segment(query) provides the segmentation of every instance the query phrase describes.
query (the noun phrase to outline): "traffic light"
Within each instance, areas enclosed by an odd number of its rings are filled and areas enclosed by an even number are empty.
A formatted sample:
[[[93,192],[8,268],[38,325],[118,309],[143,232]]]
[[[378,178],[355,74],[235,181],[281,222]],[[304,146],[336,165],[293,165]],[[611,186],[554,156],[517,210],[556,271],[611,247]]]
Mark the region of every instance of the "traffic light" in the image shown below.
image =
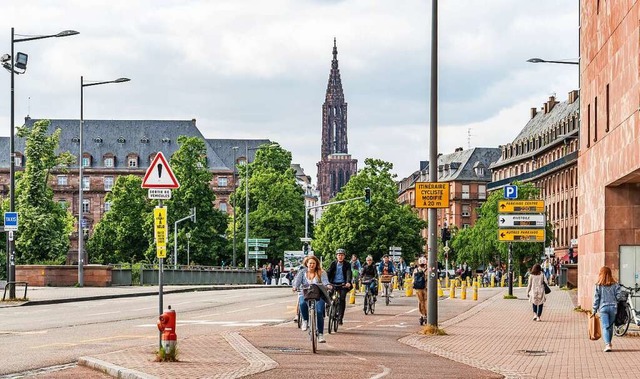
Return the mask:
[[[442,243],[444,243],[452,238],[451,237],[450,231],[448,228],[444,227],[441,231],[441,237]]]
[[[309,251],[309,244],[308,242],[304,242],[303,245],[303,253],[304,251],[305,255],[307,255]]]
[[[195,223],[196,221],[196,207],[192,207],[194,208],[191,208],[191,221]]]
[[[371,189],[368,187],[367,187],[364,189],[365,193],[364,199],[366,204],[369,205],[371,204]]]

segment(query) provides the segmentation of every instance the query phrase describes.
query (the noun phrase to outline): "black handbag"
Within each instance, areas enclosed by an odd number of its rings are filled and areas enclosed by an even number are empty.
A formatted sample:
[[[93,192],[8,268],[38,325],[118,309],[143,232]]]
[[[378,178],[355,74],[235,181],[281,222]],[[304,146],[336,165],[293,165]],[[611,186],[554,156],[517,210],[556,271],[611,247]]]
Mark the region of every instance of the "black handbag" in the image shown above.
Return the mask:
[[[318,300],[323,299],[326,303],[330,298],[328,292],[325,286],[316,284],[311,284],[309,288],[304,290],[303,292],[305,300]]]
[[[549,294],[551,291],[551,290],[547,283],[543,281],[544,289],[545,294]]]

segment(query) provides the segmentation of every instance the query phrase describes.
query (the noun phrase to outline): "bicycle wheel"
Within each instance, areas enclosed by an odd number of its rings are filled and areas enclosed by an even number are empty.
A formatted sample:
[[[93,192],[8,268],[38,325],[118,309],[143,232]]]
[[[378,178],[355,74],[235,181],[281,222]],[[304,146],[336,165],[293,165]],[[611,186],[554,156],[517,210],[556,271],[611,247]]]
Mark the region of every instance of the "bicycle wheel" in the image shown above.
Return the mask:
[[[330,334],[334,331],[333,326],[333,321],[336,317],[337,308],[334,303],[333,301],[330,306],[330,310],[328,318],[328,333]]]
[[[336,314],[334,318],[333,319],[333,330],[335,334],[338,330],[339,323],[339,319],[336,311]]]
[[[366,316],[369,312],[369,302],[372,301],[370,292],[367,289],[367,292],[364,298],[364,313]]]
[[[628,302],[625,306],[626,310],[626,322],[619,326],[614,325],[613,330],[614,328],[614,333],[615,335],[620,337],[625,335],[628,330],[630,324],[632,319],[631,312],[631,310],[629,305]]]
[[[373,301],[373,295],[371,295],[369,305],[369,311],[371,315],[373,315],[375,310],[375,301]]]
[[[296,311],[297,317],[297,327],[300,328],[301,328],[302,322],[302,316],[301,316],[299,304],[298,303]]]
[[[317,324],[315,301],[309,301],[309,313],[310,335],[312,344],[312,348],[313,354],[317,352]]]
[[[388,306],[390,301],[390,296],[389,285],[387,284],[385,284],[385,305]]]

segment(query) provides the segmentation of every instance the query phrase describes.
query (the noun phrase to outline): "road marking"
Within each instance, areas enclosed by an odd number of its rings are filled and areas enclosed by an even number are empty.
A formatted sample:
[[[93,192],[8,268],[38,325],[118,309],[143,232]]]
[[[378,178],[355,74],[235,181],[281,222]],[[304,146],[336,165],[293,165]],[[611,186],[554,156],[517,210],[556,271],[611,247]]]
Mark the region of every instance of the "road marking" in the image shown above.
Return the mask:
[[[218,316],[221,314],[219,313],[216,313],[212,314],[198,316],[194,316],[194,318],[202,318],[209,317]]]
[[[91,314],[86,315],[88,316],[95,316],[111,314],[121,313],[121,311],[112,311],[110,312],[106,312]]]
[[[383,377],[391,373],[391,369],[387,367],[382,365],[379,365],[377,366],[383,368],[383,372],[373,376],[369,379],[378,379]]]
[[[121,335],[117,336],[114,336],[102,338],[83,340],[76,342],[61,342],[49,344],[34,346],[30,347],[33,349],[52,347],[72,347],[85,344],[92,344],[98,342],[106,342],[121,339],[138,339],[143,338],[148,339],[153,338],[157,338],[157,336],[139,335]]]
[[[243,309],[239,309],[231,311],[226,312],[226,314],[241,312],[246,311],[251,309],[249,308],[241,308]]]
[[[48,330],[41,330],[39,331],[27,331],[23,332],[19,331],[0,331],[0,335],[29,335],[40,334],[44,334],[48,333]]]
[[[368,359],[361,357],[345,352],[341,352],[345,355],[350,357],[355,358],[362,361],[366,361]]]

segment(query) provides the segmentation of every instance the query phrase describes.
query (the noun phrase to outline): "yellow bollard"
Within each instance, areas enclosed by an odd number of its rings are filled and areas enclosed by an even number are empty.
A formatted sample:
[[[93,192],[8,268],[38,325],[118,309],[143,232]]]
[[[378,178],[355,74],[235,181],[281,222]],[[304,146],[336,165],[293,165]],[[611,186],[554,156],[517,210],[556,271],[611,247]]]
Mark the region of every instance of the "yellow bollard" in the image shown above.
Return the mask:
[[[482,274],[478,274],[477,277],[477,283],[478,287],[482,285]]]
[[[495,274],[491,274],[490,279],[490,287],[495,287]]]
[[[393,282],[393,290],[398,290],[398,284],[397,277],[395,276],[392,278]]]
[[[360,286],[360,291],[361,293],[365,293],[365,287],[362,283]]]
[[[473,300],[476,301],[478,300],[478,287],[479,286],[475,285],[473,287]]]
[[[452,283],[450,287],[450,296],[448,296],[452,299],[454,299],[455,298],[456,288],[453,282]]]
[[[518,287],[522,287],[522,277],[521,274],[518,278]]]
[[[466,300],[466,290],[467,292],[466,284],[464,281],[463,284],[461,288],[461,294],[460,292],[461,298],[462,300]]]
[[[444,297],[444,293],[440,282],[439,280],[437,284],[438,297]]]
[[[355,304],[356,297],[355,294],[355,288],[353,288],[350,292],[349,304]]]
[[[471,286],[471,278],[468,276],[466,280],[467,280],[467,286]]]
[[[501,279],[501,287],[505,287],[505,281],[506,277],[504,274]]]
[[[408,278],[404,280],[406,285],[405,290],[405,295],[408,297],[412,297],[413,295],[413,280],[412,278]]]

